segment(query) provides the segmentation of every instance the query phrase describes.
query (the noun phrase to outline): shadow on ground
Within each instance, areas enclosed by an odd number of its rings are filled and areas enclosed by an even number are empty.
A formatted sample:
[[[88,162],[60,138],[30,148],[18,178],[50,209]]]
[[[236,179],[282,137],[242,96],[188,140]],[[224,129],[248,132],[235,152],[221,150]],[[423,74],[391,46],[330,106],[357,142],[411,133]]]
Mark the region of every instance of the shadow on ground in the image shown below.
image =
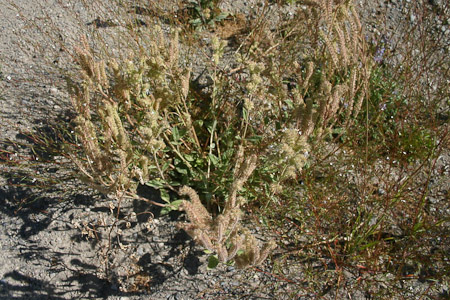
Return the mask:
[[[56,299],[89,298],[104,298],[115,295],[140,295],[140,290],[126,293],[119,290],[118,278],[108,278],[100,266],[85,262],[83,257],[74,256],[73,250],[46,244],[39,234],[50,232],[57,240],[58,235],[70,234],[71,240],[76,243],[86,242],[86,238],[71,226],[71,216],[77,211],[89,211],[93,213],[109,213],[109,207],[94,207],[94,197],[86,193],[69,192],[54,183],[62,183],[57,177],[58,168],[67,167],[54,164],[53,157],[58,153],[47,151],[40,141],[27,135],[20,135],[15,138],[24,142],[22,143],[0,141],[1,147],[6,150],[0,154],[1,177],[6,181],[6,185],[0,187],[0,212],[7,238],[13,240],[9,245],[14,245],[10,252],[14,254],[12,267],[0,280],[0,299]],[[198,251],[194,251],[194,243],[186,233],[181,231],[165,230],[164,246],[167,254],[163,256],[162,261],[167,261],[172,257],[183,257],[181,265],[174,265],[153,261],[154,253],[143,253],[135,264],[141,269],[140,275],[152,278],[149,288],[143,292],[147,293],[156,290],[159,286],[185,269],[189,275],[197,275],[200,264]],[[150,218],[161,218],[161,208],[142,201],[134,200],[129,208],[137,214],[137,222],[132,223],[132,227],[144,224]],[[145,186],[140,186],[138,190],[139,195],[156,202],[162,203],[158,190]],[[180,212],[172,212],[169,216],[164,218],[166,229],[174,225],[168,223],[178,221]],[[138,234],[132,242],[137,244],[150,242],[144,234]],[[39,163],[27,161],[11,162],[11,159],[31,157],[39,157]],[[56,219],[61,220],[61,215],[68,219],[63,221],[68,225],[56,228],[51,224]],[[48,132],[53,135],[52,141],[58,140],[58,135],[48,128],[38,128],[36,132]],[[95,257],[96,239],[91,239],[90,244],[85,251],[91,251]],[[51,174],[49,178],[44,178],[49,170]],[[81,186],[74,185],[82,192]],[[39,174],[38,180],[33,179]]]

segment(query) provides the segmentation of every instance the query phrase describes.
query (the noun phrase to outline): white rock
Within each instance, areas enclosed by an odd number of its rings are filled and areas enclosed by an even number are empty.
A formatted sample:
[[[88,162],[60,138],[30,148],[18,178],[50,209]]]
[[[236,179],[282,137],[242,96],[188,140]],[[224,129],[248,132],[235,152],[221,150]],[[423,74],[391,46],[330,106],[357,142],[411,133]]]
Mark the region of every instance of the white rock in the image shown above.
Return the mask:
[[[59,93],[59,90],[55,87],[51,87],[50,89],[50,93],[55,95]]]

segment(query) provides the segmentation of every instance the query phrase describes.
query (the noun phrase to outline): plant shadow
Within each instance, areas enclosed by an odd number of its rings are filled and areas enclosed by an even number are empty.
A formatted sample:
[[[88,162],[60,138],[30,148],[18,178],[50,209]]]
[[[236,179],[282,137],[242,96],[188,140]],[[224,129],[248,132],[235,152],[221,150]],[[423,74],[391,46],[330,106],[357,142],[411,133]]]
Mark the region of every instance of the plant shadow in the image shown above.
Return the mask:
[[[41,234],[51,232],[56,238],[60,234],[69,234],[71,242],[78,244],[88,241],[86,251],[94,252],[101,245],[94,239],[89,240],[73,228],[72,217],[76,211],[88,211],[94,214],[109,213],[109,207],[95,206],[94,197],[84,191],[81,186],[76,185],[79,191],[68,194],[61,183],[65,178],[58,178],[60,169],[68,167],[55,162],[55,156],[61,155],[59,143],[71,137],[61,137],[68,132],[60,132],[55,125],[47,124],[33,129],[40,135],[24,134],[17,135],[15,141],[0,140],[1,148],[6,150],[0,153],[0,165],[3,170],[1,177],[6,181],[6,185],[0,187],[0,215],[5,216],[11,225],[7,233],[14,238],[17,249],[12,251],[16,257],[11,258],[24,261],[32,266],[23,271],[13,264],[0,281],[0,298],[11,299],[65,299],[80,295],[84,297],[104,298],[117,295],[141,295],[144,291],[140,290],[129,292],[120,291],[118,279],[105,276],[102,266],[85,261],[85,257],[74,257],[73,250],[62,244],[56,252],[54,246],[46,245],[47,241],[41,239]],[[197,256],[202,252],[194,251],[194,242],[184,231],[166,230],[164,247],[168,250],[161,260],[166,261],[174,257],[183,257],[181,265],[172,265],[151,260],[156,253],[148,252],[140,256],[137,262],[142,274],[152,279],[151,291],[185,269],[189,275],[197,274],[201,264]],[[169,223],[178,221],[181,212],[172,212],[167,216],[161,216],[161,207],[134,199],[130,208],[137,215],[137,222],[133,222],[133,227],[148,221],[149,217],[161,219]],[[157,203],[163,203],[158,191],[148,186],[139,186],[138,195]],[[64,216],[65,227],[56,228],[51,224],[55,219],[59,219]],[[149,242],[145,235],[139,234],[136,239],[136,244]],[[45,279],[54,276],[63,277],[57,283]],[[174,224],[166,224],[167,228]],[[99,235],[100,239],[107,238]]]

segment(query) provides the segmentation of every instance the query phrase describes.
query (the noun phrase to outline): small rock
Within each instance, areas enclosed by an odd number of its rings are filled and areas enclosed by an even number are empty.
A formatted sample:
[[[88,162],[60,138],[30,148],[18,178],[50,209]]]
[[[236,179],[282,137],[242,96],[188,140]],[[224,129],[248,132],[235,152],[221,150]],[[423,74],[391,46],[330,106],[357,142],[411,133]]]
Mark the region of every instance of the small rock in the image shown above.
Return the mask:
[[[156,255],[154,256],[153,257],[152,262],[156,263],[157,262],[161,262],[162,261],[162,257],[160,255]]]
[[[240,286],[240,283],[237,281],[231,281],[230,284],[230,286]]]
[[[235,267],[233,266],[229,266],[228,268],[227,266],[227,271],[230,272],[234,272],[235,271]]]
[[[182,293],[178,292],[175,296],[174,299],[177,300],[183,300],[188,299],[184,297]]]
[[[151,239],[153,239],[153,242],[163,242],[163,239],[161,237],[155,236]]]
[[[353,274],[346,270],[344,270],[343,273],[346,279],[354,279],[355,277]]]
[[[182,270],[180,272],[182,276],[188,276],[189,274],[188,270],[186,268],[182,268]]]
[[[428,1],[430,5],[435,6],[440,6],[441,4],[440,2],[442,1],[436,0],[430,0]]]
[[[51,94],[56,95],[60,92],[59,91],[56,87],[51,87],[49,90]]]
[[[434,197],[428,197],[429,202],[433,204],[435,204],[439,202],[438,199],[437,199]]]

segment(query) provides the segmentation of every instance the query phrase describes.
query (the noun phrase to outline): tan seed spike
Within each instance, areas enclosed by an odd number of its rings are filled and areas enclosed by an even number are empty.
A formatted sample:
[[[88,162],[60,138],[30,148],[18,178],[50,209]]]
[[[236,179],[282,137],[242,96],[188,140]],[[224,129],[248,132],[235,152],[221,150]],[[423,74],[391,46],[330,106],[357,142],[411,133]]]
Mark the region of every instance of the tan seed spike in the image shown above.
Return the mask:
[[[314,69],[314,63],[311,61],[307,63],[307,70],[305,79],[304,83],[303,88],[305,90],[305,94],[309,84],[309,81],[313,73]]]
[[[237,151],[236,156],[236,161],[234,171],[234,177],[237,177],[244,160],[244,147],[241,145],[240,145]]]
[[[350,7],[350,10],[352,14],[353,18],[350,18],[351,22],[353,21],[356,25],[357,33],[360,33],[362,30],[362,26],[359,19],[358,14],[356,11],[355,7],[352,4]]]
[[[334,43],[331,42],[326,34],[322,31],[321,30],[320,34],[325,43],[327,49],[329,53],[332,60],[333,64],[336,68],[339,66],[339,62],[335,47]]]
[[[264,245],[260,251],[259,258],[259,259],[254,262],[254,265],[259,265],[263,263],[271,252],[277,248],[277,244],[273,241],[271,241],[265,244]]]
[[[189,87],[190,81],[191,70],[189,68],[184,76],[182,76],[182,95],[184,99],[186,99],[188,95],[189,91]]]
[[[100,62],[100,82],[102,86],[106,89],[110,88],[109,87],[109,80],[106,73],[106,66],[104,60],[103,60],[101,61]]]
[[[180,190],[179,192],[181,196],[185,195],[189,197],[191,201],[191,204],[189,205],[185,202],[186,205],[190,206],[192,216],[196,219],[197,219],[197,222],[193,222],[201,225],[204,224],[205,226],[210,224],[211,219],[210,215],[208,212],[201,202],[201,201],[197,193],[191,188],[187,186],[183,186]]]
[[[348,56],[346,43],[343,31],[342,30],[337,24],[335,27],[335,30],[338,36],[339,43],[340,53],[343,59],[344,64],[346,67],[349,63],[349,59]]]

